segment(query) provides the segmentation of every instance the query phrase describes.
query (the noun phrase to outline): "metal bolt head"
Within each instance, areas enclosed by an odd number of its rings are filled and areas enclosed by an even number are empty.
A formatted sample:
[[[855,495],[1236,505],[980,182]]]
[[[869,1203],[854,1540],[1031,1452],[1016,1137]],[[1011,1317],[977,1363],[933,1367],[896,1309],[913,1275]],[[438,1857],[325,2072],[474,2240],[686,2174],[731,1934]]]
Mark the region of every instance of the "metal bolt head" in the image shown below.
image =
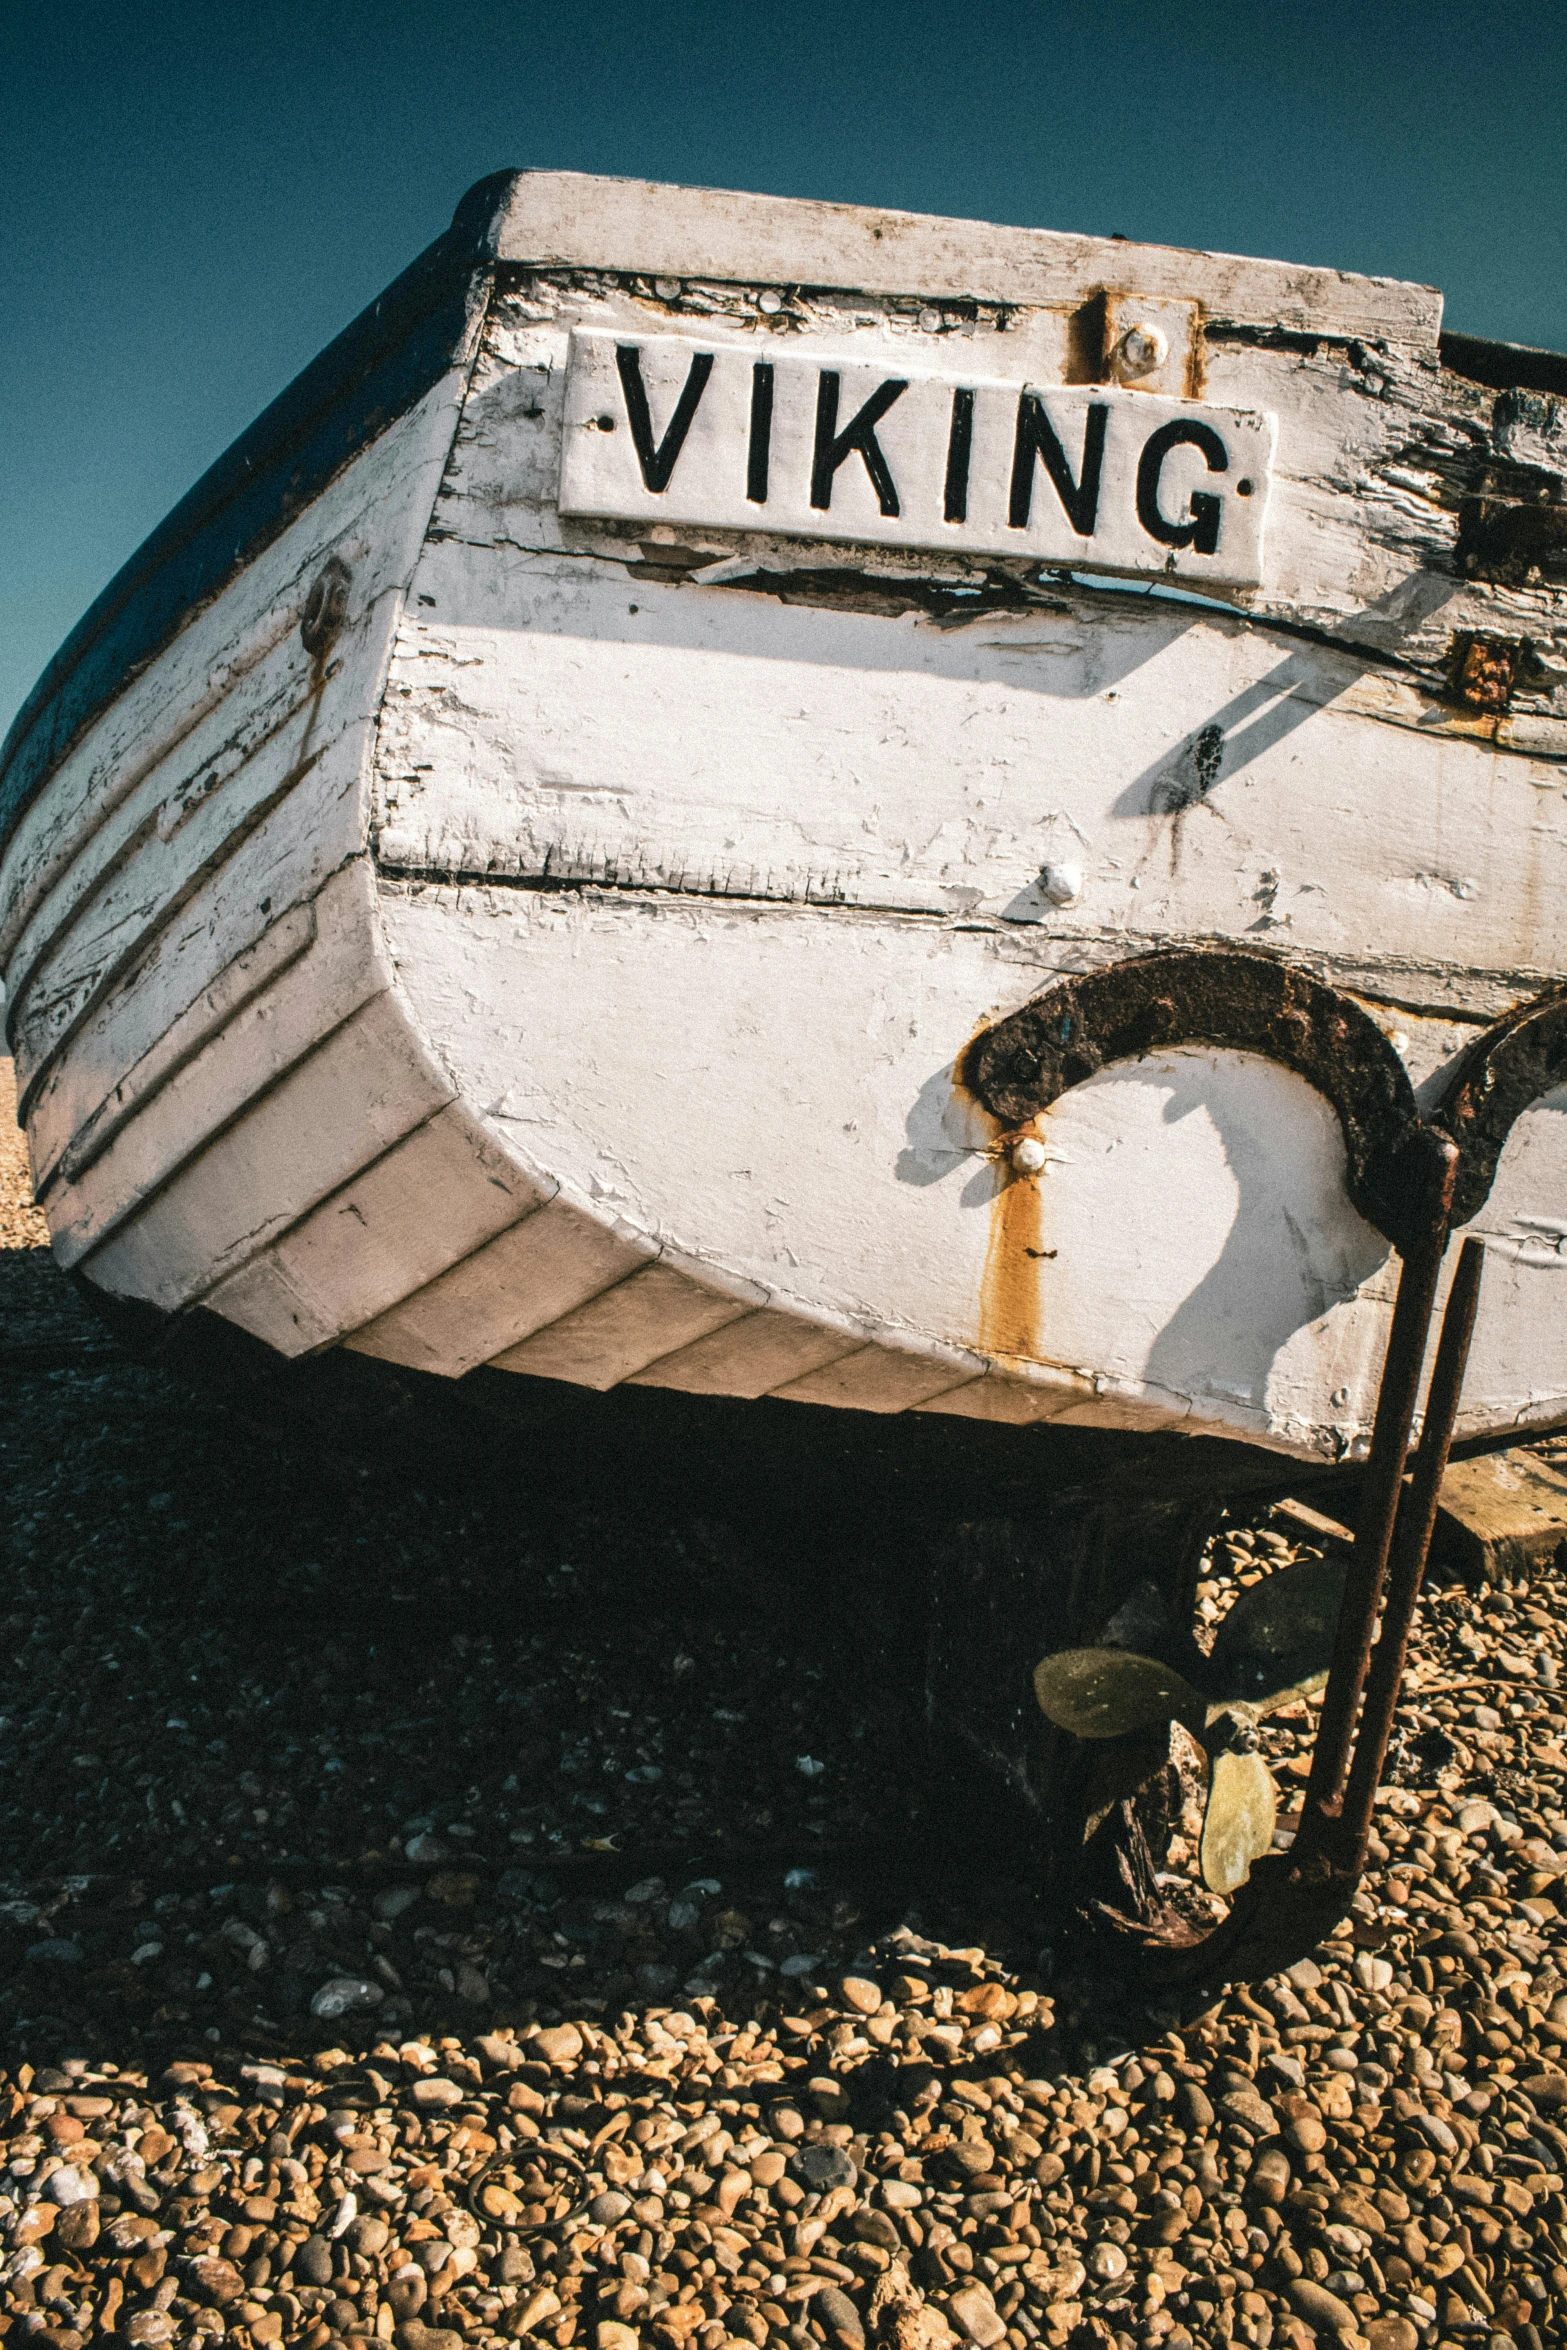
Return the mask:
[[[1128,327],[1121,338],[1117,355],[1118,372],[1124,376],[1136,378],[1153,373],[1164,364],[1169,354],[1168,340],[1160,328],[1145,322],[1137,322]]]
[[[1025,1135],[1012,1144],[1009,1155],[1011,1164],[1015,1172],[1024,1175],[1037,1174],[1045,1167],[1047,1156],[1045,1145],[1035,1136]]]
[[[764,314],[775,315],[782,309],[782,300],[780,295],[772,291],[767,291],[760,294],[758,306]]]

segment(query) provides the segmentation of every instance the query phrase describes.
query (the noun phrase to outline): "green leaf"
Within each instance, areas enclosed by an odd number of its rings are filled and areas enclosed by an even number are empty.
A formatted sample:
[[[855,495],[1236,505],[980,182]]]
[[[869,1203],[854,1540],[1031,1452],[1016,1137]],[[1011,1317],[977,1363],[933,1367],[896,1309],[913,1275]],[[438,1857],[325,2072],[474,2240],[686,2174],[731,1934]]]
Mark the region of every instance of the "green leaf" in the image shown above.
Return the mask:
[[[1277,1813],[1277,1792],[1270,1773],[1259,1754],[1227,1750],[1212,1756],[1208,1798],[1201,1839],[1200,1856],[1203,1879],[1211,1890],[1224,1896],[1233,1893],[1248,1878],[1252,1862],[1271,1848]]]
[[[1148,1657],[1113,1648],[1095,1647],[1060,1652],[1043,1660],[1034,1671],[1034,1688],[1040,1707],[1051,1721],[1080,1737],[1094,1740],[1115,1737],[1179,1720],[1199,1734],[1207,1711],[1205,1699],[1174,1669]]]
[[[1260,1714],[1322,1686],[1327,1676],[1346,1573],[1343,1561],[1306,1561],[1280,1570],[1242,1592],[1220,1626],[1210,1657],[1209,1685],[1221,1700],[1243,1700]]]

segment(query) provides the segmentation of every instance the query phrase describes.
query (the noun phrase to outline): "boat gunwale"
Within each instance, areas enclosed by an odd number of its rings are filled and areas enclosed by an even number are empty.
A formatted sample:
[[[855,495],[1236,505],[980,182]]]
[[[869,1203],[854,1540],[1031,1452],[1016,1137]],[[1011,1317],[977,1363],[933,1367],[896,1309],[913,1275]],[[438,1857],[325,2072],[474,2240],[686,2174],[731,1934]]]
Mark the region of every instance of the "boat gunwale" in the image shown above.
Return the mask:
[[[206,470],[107,583],[52,657],[17,712],[0,748],[0,856],[8,847],[24,814],[77,743],[135,677],[356,458],[426,394],[460,354],[478,284],[527,272],[593,268],[580,254],[514,251],[515,209],[532,181],[642,190],[655,184],[512,168],[485,176],[462,196],[450,225],[316,356]],[[1567,357],[1445,330],[1440,333],[1442,364],[1494,389],[1567,390]],[[881,208],[825,205],[766,196],[746,198],[768,207],[869,217]],[[890,223],[979,229],[986,223],[887,211]],[[705,197],[722,191],[670,187],[659,193]],[[1366,285],[1400,287],[1404,281],[1367,277]],[[610,274],[645,275],[629,260]],[[1258,263],[1285,276],[1295,264]],[[1138,247],[1136,252],[1180,253],[1180,248]],[[1052,231],[1009,231],[1009,235],[1057,236]],[[1209,262],[1247,257],[1193,254]],[[1103,242],[1060,236],[1063,245]]]

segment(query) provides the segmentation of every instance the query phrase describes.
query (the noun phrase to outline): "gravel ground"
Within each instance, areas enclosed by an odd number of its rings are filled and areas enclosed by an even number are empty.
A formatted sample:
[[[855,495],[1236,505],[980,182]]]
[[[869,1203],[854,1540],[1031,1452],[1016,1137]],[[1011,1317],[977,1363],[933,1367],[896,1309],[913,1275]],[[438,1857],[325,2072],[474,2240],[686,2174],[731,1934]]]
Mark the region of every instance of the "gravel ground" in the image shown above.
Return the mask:
[[[425,2350],[522,2338],[591,2350],[1085,2345],[1544,2344],[1566,2340],[1567,1932],[1556,1899],[1567,1856],[1558,1585],[1429,1594],[1369,1883],[1350,1922],[1310,1962],[1203,2009],[1145,2008],[1076,1971],[1029,1887],[988,1857],[919,1856],[908,1756],[909,1689],[839,1603],[831,1550],[786,1572],[727,1526],[530,1506],[526,1496],[375,1468],[301,1432],[259,1427],[108,1349],[47,1262],[8,1123],[0,1123],[0,1451],[7,1486],[5,1612],[12,1656],[0,1740],[0,2332],[69,2350],[109,2332],[135,2344],[381,2340]],[[1215,1540],[1198,1610],[1214,1623],[1241,1587],[1305,1551],[1266,1517]],[[1302,1708],[1268,1728],[1281,1786],[1299,1786],[1313,1725]]]

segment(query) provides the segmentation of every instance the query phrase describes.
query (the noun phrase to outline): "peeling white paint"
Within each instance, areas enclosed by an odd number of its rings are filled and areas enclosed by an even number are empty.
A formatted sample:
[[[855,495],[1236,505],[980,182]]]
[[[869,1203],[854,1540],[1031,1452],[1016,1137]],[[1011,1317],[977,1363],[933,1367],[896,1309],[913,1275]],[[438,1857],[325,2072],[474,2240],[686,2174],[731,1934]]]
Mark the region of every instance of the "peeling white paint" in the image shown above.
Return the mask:
[[[205,1301],[288,1354],[339,1343],[455,1377],[473,1366],[873,1409],[1224,1433],[1322,1455],[1363,1442],[1397,1267],[1343,1197],[1343,1138],[1326,1104],[1273,1064],[1189,1048],[1102,1071],[1022,1137],[1001,1138],[952,1078],[968,1038],[1051,980],[1153,945],[1223,938],[1277,952],[1365,1001],[1430,1102],[1477,1029],[1566,969],[1567,598],[1461,577],[1453,551],[1478,457],[1562,468],[1554,421],[1440,371],[1428,291],[1261,263],[890,215],[532,174],[503,201],[482,344],[179,633],[65,758],[0,864],[0,955],[35,1161],[61,1259],[172,1311]],[[1080,487],[1090,410],[1106,414],[1106,488],[1123,528],[1149,434],[1182,418],[1268,442],[1224,524],[1247,557],[1130,580],[1147,549],[1086,534],[1002,554],[1020,394],[1032,384],[1064,438],[1066,489],[1035,467],[1041,515]],[[1463,1424],[1508,1429],[1567,1412],[1567,1319],[1553,1310],[1567,1224],[1567,1117],[1555,1096],[1519,1120],[1479,1227],[1494,1240]],[[844,421],[877,384],[907,383],[884,429],[900,512],[887,515],[863,447],[848,451],[827,510],[808,505],[821,372],[832,365]],[[697,351],[716,364],[664,503],[636,452],[619,346],[644,353],[650,446],[661,444]],[[1454,644],[1464,631],[1532,642],[1505,714],[1454,699]],[[329,554],[350,567],[348,624],[324,665],[304,653],[299,615]],[[974,391],[973,531],[940,511],[958,392]],[[746,474],[757,367],[770,368],[781,521]],[[1173,514],[1204,487],[1186,444],[1169,477]]]

